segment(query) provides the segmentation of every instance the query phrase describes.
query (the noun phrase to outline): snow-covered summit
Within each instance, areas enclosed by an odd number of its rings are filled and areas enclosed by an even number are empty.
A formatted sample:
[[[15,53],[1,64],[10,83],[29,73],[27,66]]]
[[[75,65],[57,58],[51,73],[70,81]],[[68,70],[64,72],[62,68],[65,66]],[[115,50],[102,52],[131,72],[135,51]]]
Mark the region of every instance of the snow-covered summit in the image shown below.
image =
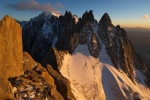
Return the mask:
[[[62,14],[58,13],[53,13],[51,14],[59,18],[59,16]]]

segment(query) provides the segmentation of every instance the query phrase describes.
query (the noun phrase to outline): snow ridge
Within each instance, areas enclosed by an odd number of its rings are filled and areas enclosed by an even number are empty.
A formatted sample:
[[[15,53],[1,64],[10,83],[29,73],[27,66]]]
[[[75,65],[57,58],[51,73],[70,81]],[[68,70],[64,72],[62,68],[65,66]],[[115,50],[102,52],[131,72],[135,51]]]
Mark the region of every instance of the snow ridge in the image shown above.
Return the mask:
[[[137,96],[142,99],[144,100],[148,100],[150,90],[146,89],[144,89],[145,86],[141,84],[138,83],[134,84],[133,83],[126,75],[123,71],[119,71],[113,66],[111,61],[109,57],[108,57],[106,53],[103,52],[106,50],[102,50],[104,56],[102,58],[101,54],[99,59],[98,59],[91,56],[88,50],[87,45],[79,45],[76,49],[74,53],[75,54],[69,55],[69,54],[64,56],[63,64],[60,70],[61,74],[67,78],[71,83],[71,85],[72,91],[75,96],[77,100],[121,100],[131,100],[135,98]],[[140,80],[144,78],[140,78],[143,75],[138,71],[135,73],[139,75]]]
[[[145,79],[142,73],[136,69],[135,70],[136,77],[140,80],[141,83],[136,82],[135,85],[120,68],[118,71],[114,66],[111,60],[111,59],[106,52],[106,47],[101,41],[99,37],[100,44],[101,43],[102,44],[102,48],[100,54],[98,58],[94,58],[90,53],[87,44],[83,45],[78,45],[78,46],[75,50],[72,55],[68,54],[65,55],[62,64],[60,71],[62,75],[68,79],[71,83],[71,85],[72,91],[75,96],[77,100],[128,100],[139,99],[146,100],[150,99],[149,97],[150,91],[148,88],[144,88],[146,84],[145,85],[144,79]],[[94,32],[95,32],[98,37],[97,31],[98,27],[97,25],[93,26]]]

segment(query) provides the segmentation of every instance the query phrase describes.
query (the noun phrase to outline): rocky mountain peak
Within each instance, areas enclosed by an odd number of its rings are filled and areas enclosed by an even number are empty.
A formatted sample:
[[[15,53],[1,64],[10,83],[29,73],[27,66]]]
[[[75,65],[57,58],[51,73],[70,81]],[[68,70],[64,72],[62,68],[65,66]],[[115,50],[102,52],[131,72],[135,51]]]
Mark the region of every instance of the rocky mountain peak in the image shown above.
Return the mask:
[[[43,12],[38,16],[45,17],[43,16],[48,16],[53,15],[49,12]]]
[[[100,20],[99,23],[103,25],[109,26],[113,25],[112,24],[111,20],[108,14],[106,13],[105,13]]]
[[[70,21],[74,20],[75,22],[75,20],[71,12],[66,10],[65,14],[60,16],[59,19],[61,21]]]
[[[72,13],[69,11],[67,9],[64,16],[68,16],[68,15],[72,16]]]
[[[117,25],[116,28],[119,29],[120,29],[120,25]]]
[[[40,15],[36,17],[43,18],[51,18],[53,16],[59,18],[59,17],[61,14],[60,13],[56,13],[46,12],[41,12],[43,13],[39,14]]]
[[[82,16],[82,22],[85,23],[88,21],[92,23],[94,22],[94,18],[93,11],[91,9],[90,11],[86,11]]]
[[[11,24],[9,25],[15,24],[16,26],[14,27],[20,27],[20,24],[17,23],[17,21],[8,15],[5,15],[0,22],[0,25],[4,27],[5,26]]]
[[[9,17],[11,16],[5,15],[1,21],[1,22],[4,21],[12,20],[14,18]]]

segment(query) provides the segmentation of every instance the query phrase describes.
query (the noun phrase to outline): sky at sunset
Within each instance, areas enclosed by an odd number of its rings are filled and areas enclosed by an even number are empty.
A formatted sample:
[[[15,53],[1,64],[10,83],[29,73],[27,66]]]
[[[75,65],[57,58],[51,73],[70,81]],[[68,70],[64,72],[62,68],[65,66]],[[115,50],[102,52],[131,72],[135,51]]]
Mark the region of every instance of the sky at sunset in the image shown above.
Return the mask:
[[[121,25],[121,27],[137,27],[150,28],[150,0],[1,0],[0,3],[0,18],[1,20],[4,15],[9,15],[16,19],[21,21],[24,20],[30,20],[30,18],[32,18],[38,15],[44,11],[47,12],[57,13],[64,14],[66,10],[70,11],[73,13],[71,14],[75,14],[79,17],[81,17],[83,13],[87,10],[93,10],[93,13],[95,17],[95,19],[99,21],[103,14],[107,12],[110,16],[114,25]]]

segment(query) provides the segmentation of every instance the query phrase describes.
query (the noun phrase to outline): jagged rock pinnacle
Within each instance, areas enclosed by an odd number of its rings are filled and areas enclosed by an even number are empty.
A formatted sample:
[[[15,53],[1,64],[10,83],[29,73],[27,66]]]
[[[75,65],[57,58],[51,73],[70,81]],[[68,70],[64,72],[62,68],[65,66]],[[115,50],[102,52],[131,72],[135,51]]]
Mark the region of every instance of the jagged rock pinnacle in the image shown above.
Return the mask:
[[[8,79],[9,77],[13,77],[19,75],[21,75],[23,73],[22,60],[22,30],[20,26],[16,21],[16,20],[7,15],[0,21],[0,77],[1,81],[0,88],[0,95],[1,99],[5,100],[7,96],[11,97],[11,90],[9,82],[8,84]]]
[[[22,65],[22,29],[15,19],[11,18],[10,16],[6,15],[2,20],[1,22],[0,20],[0,38],[1,36],[0,41],[1,41],[0,44],[1,44],[0,49],[0,68],[2,65],[4,69],[5,65],[7,69],[9,65],[10,66],[12,67],[9,69],[11,72],[11,69],[15,69],[14,71],[18,72],[17,73],[13,72],[15,73],[8,73],[8,76],[6,75],[4,75],[8,77],[14,75],[15,77],[15,75],[19,75],[19,70],[20,72],[21,71]],[[18,71],[16,71],[17,69]]]
[[[108,14],[106,12],[102,17],[99,22],[101,24],[108,25],[108,26],[112,25],[111,19],[110,18]]]

